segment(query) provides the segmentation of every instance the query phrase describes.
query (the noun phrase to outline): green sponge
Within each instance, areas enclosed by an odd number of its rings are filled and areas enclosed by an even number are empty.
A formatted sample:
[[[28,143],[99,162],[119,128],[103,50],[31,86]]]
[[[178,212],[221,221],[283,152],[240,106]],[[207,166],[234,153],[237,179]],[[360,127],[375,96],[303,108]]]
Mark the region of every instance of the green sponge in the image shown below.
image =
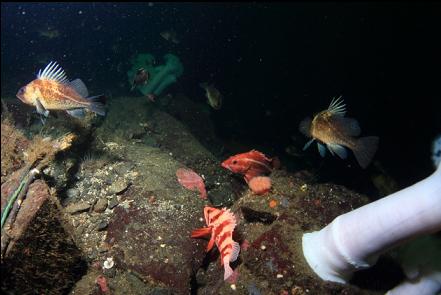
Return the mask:
[[[150,73],[148,84],[139,86],[136,88],[144,95],[153,94],[158,97],[167,87],[176,82],[183,72],[183,66],[179,59],[176,55],[170,54],[164,55],[165,64],[154,67],[155,60],[154,56],[150,54],[138,54],[131,62],[133,67],[127,72],[129,83],[132,84],[136,72],[139,68],[143,68]]]

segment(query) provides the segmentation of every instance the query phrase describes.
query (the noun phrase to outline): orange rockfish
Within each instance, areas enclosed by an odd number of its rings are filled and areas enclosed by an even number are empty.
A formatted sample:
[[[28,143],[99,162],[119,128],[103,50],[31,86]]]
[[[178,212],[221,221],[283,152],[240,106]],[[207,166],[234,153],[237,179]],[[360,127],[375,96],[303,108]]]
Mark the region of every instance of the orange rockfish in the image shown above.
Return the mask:
[[[63,69],[55,62],[50,62],[43,71],[39,70],[37,78],[29,83],[18,91],[16,95],[22,102],[36,107],[38,113],[46,117],[48,116],[50,110],[64,110],[72,116],[80,118],[84,117],[84,110],[87,109],[100,115],[105,115],[104,105],[97,100],[104,95],[89,97],[88,91],[85,85],[79,78],[69,82]]]
[[[332,100],[327,110],[318,113],[313,119],[309,118],[304,119],[299,125],[299,129],[303,134],[312,139],[305,144],[303,150],[307,149],[313,141],[317,140],[318,149],[321,156],[324,157],[326,152],[325,144],[332,154],[337,154],[340,158],[344,159],[348,156],[345,147],[351,149],[354,153],[355,157],[362,168],[366,168],[371,161],[377,149],[379,138],[375,136],[364,137],[360,138],[354,138],[360,135],[361,130],[356,119],[343,117],[346,112],[344,103],[341,97]]]
[[[211,250],[215,243],[219,250],[221,257],[221,263],[224,267],[224,280],[226,280],[234,273],[229,263],[236,260],[240,251],[240,245],[232,239],[234,229],[236,225],[236,219],[234,215],[230,210],[225,208],[221,209],[206,206],[204,209],[204,215],[207,227],[200,228],[192,231],[191,236],[193,238],[200,237],[211,234],[211,238],[207,246],[206,252]]]

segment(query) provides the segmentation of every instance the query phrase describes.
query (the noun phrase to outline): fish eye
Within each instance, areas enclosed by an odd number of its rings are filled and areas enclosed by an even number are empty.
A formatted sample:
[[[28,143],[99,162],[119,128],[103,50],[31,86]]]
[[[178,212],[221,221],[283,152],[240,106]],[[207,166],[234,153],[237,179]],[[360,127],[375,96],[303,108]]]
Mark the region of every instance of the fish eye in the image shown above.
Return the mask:
[[[233,160],[232,163],[233,164],[237,164],[237,160]]]

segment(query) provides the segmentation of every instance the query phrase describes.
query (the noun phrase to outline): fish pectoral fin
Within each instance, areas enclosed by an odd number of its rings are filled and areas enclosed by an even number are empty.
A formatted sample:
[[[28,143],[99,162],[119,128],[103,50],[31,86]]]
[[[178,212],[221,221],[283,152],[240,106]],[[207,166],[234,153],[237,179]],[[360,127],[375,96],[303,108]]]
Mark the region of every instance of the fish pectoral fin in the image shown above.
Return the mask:
[[[202,227],[204,228],[199,228],[192,231],[191,236],[193,238],[202,237],[207,235],[211,233],[211,228],[209,227]]]
[[[49,113],[49,111],[44,108],[44,107],[41,103],[39,99],[36,99],[36,107],[37,113],[38,113],[44,116],[44,117],[48,117]]]
[[[304,145],[303,150],[304,151],[316,140],[313,138],[310,140]]]
[[[45,117],[41,115],[40,118],[40,119],[42,123],[42,125],[45,125],[46,121],[46,117]]]
[[[341,159],[346,159],[347,157],[347,152],[344,146],[338,144],[330,143],[326,145],[327,146],[330,152],[334,155],[334,153],[338,155]]]
[[[85,116],[85,112],[84,108],[77,108],[79,109],[66,110],[67,113],[71,116],[76,118],[83,119]]]
[[[212,237],[209,242],[206,249],[206,252],[208,252],[214,247],[215,241],[214,237]]]
[[[240,247],[239,243],[235,242],[233,242],[232,249],[231,257],[230,258],[230,262],[231,262],[235,261],[238,257],[240,251]]]
[[[326,149],[324,145],[318,142],[317,143],[318,150],[321,156],[324,157],[325,157],[326,153]]]

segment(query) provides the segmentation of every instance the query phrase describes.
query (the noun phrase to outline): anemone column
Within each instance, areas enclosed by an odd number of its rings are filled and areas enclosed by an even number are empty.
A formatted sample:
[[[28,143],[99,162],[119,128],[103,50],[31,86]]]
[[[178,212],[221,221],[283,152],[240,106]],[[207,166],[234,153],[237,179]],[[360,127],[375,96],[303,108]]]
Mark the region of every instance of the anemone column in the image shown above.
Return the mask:
[[[354,271],[370,267],[374,264],[380,254],[411,239],[424,234],[429,234],[441,230],[441,164],[436,171],[429,177],[409,187],[369,204],[337,217],[328,225],[319,231],[304,234],[302,239],[303,253],[308,263],[315,273],[324,280],[345,283],[350,279]]]

